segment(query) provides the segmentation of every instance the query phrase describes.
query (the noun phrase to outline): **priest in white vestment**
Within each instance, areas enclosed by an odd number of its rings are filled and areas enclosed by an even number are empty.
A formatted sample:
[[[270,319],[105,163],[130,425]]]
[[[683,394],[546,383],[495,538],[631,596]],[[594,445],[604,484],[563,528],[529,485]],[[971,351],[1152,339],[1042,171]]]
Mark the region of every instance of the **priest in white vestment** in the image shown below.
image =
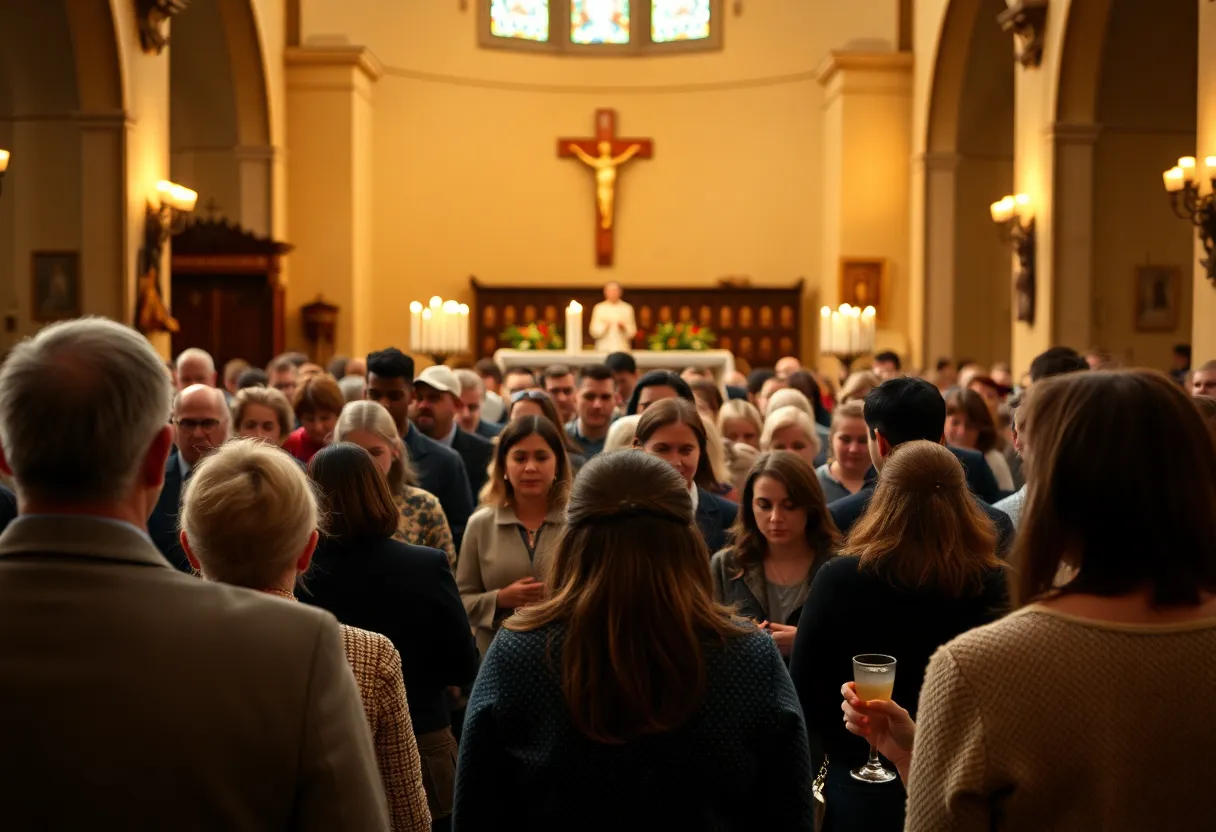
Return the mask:
[[[596,350],[602,353],[629,352],[632,340],[637,332],[634,310],[632,306],[622,300],[622,288],[618,283],[610,282],[603,289],[605,300],[595,305],[592,311],[589,327],[590,335],[596,339]]]

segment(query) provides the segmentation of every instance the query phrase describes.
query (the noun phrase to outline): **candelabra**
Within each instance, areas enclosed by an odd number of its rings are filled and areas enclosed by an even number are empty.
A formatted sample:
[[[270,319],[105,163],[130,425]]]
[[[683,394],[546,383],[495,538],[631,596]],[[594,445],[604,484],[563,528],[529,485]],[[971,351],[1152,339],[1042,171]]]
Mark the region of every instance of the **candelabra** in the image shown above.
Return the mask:
[[[411,351],[427,354],[436,364],[443,364],[450,356],[469,352],[469,336],[468,323],[470,307],[452,300],[445,301],[434,295],[425,306],[416,300],[410,304],[411,319],[410,342]]]
[[[170,238],[184,230],[189,216],[194,212],[198,197],[197,192],[183,186],[163,180],[156,184],[160,202],[159,206],[148,205],[148,222],[153,226],[161,249]]]
[[[856,359],[873,352],[876,338],[876,307],[868,306],[864,309],[846,303],[834,310],[827,306],[821,307],[820,340],[820,352],[837,358],[847,370]]]
[[[1035,221],[1027,194],[1006,195],[991,205],[990,211],[993,221],[997,224],[1002,241],[1012,248],[1018,260],[1018,268],[1014,282],[1015,294],[1017,303],[1016,320],[1033,324],[1035,317],[1036,291],[1036,244]]]
[[[1204,161],[1211,188],[1207,194],[1200,194],[1200,180],[1196,175],[1196,160],[1193,156],[1180,158],[1176,166],[1163,173],[1165,189],[1169,193],[1172,209],[1179,218],[1191,221],[1197,228],[1207,256],[1199,261],[1205,269],[1208,278],[1216,287],[1216,186],[1216,156],[1207,156]]]

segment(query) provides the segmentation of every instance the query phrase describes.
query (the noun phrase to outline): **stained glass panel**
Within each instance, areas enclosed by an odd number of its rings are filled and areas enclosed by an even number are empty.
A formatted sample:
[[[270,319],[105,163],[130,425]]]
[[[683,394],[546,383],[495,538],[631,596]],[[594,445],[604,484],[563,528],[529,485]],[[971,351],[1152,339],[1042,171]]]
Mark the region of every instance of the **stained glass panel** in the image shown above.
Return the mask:
[[[549,0],[491,0],[490,7],[491,34],[496,37],[545,42],[549,40]]]
[[[571,0],[571,41],[576,44],[627,44],[630,40],[630,0]]]
[[[689,40],[701,40],[709,37],[711,24],[711,0],[651,0],[651,40],[656,43],[664,43]]]

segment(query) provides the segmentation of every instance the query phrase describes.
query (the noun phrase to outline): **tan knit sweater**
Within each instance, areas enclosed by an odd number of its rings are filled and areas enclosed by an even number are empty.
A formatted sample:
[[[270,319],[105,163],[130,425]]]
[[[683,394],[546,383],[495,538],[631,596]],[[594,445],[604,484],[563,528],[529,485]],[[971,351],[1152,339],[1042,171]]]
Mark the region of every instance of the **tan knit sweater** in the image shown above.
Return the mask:
[[[906,830],[941,832],[948,830],[1183,830],[1216,828],[1216,636],[1216,619],[1166,626],[1128,626],[1088,621],[1033,605],[998,621],[962,635],[937,650],[929,665],[920,698],[916,739],[909,781]]]
[[[429,832],[431,817],[423,785],[419,753],[408,709],[399,654],[388,637],[342,624],[341,629],[347,658],[360,691],[373,739],[388,805],[393,832]]]

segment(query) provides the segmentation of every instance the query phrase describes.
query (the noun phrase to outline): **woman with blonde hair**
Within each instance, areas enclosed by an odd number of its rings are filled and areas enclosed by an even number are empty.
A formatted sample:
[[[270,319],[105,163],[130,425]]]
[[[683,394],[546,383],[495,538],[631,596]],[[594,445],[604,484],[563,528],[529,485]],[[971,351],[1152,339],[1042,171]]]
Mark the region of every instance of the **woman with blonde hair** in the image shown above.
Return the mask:
[[[263,440],[280,448],[294,428],[295,416],[290,403],[284,394],[277,389],[264,387],[251,387],[239,390],[233,398],[230,406],[232,419],[231,424],[239,437]]]
[[[384,407],[377,402],[361,400],[348,403],[343,409],[334,431],[334,442],[352,442],[367,451],[386,480],[398,512],[398,527],[392,538],[402,542],[438,549],[446,554],[454,570],[456,553],[451,530],[441,505],[435,496],[419,487],[406,449],[397,432],[392,417]]]
[[[1153,370],[1070,373],[1036,381],[1019,409],[1019,434],[1024,437],[1027,484],[1026,500],[1012,558],[1017,570],[1013,599],[1020,609],[1001,620],[958,636],[933,655],[919,700],[919,725],[899,705],[899,680],[893,701],[861,703],[851,686],[844,690],[849,731],[869,738],[898,769],[908,788],[908,830],[1137,829],[1189,829],[1207,825],[1216,760],[1206,752],[1216,738],[1216,713],[1209,701],[1216,674],[1216,449],[1197,409],[1174,380]],[[1149,438],[1153,463],[1151,482],[1145,482],[1143,441],[1128,443],[1128,437]],[[1061,586],[1056,577],[1066,565],[1076,576]]]
[[[319,512],[316,497],[304,472],[286,455],[266,443],[250,440],[229,441],[199,463],[182,494],[180,540],[190,562],[207,579],[255,589],[295,602],[295,588],[300,575],[307,572],[318,541]],[[365,713],[372,733],[394,830],[429,831],[431,819],[424,790],[418,750],[403,683],[401,657],[386,636],[345,625],[341,629],[348,661],[362,695]]]
[[[763,419],[755,406],[745,400],[733,399],[724,403],[718,412],[717,426],[723,437],[732,442],[745,444],[759,450],[760,437],[763,431]]]
[[[821,452],[820,442],[816,425],[809,410],[794,406],[785,406],[771,411],[766,419],[761,439],[761,450],[765,452],[784,450],[790,451],[803,458],[806,462],[814,467]]]
[[[749,473],[742,491],[742,500],[730,547],[714,554],[711,563],[716,598],[769,631],[782,655],[788,657],[792,649],[802,608],[817,570],[835,554],[841,538],[832,520],[813,468],[793,453],[779,451],[762,455]]]
[[[602,453],[632,447],[637,424],[640,419],[640,414],[631,416],[623,416],[614,421],[610,426]]]
[[[872,463],[869,448],[869,431],[864,419],[864,402],[855,400],[839,406],[832,415],[832,422],[829,435],[830,461],[820,466],[816,472],[826,499],[830,502],[847,497],[861,490]]]
[[[864,400],[871,390],[879,386],[883,382],[875,373],[868,371],[852,372],[846,380],[839,393],[837,399],[838,405],[855,400]]]
[[[886,461],[867,513],[853,526],[839,556],[819,570],[800,619],[790,671],[805,712],[813,748],[820,749],[828,760],[823,794],[826,802],[825,830],[902,830],[904,792],[898,783],[858,783],[849,773],[867,762],[868,748],[844,730],[839,713],[840,685],[853,678],[852,657],[864,653],[881,653],[896,657],[895,698],[915,704],[931,654],[955,635],[997,619],[1007,609],[1005,575],[997,555],[994,526],[971,497],[960,462],[946,447],[920,439],[900,444]]]
[[[806,413],[811,419],[819,449],[813,461],[813,465],[817,467],[827,462],[830,445],[830,426],[819,423],[817,412],[814,405],[802,391],[793,387],[789,387],[776,392],[769,401],[767,413],[772,414],[778,410],[787,407],[794,407]]]
[[[544,416],[514,416],[498,437],[488,488],[481,507],[471,517],[463,540],[456,576],[462,601],[476,633],[478,647],[484,655],[502,622],[518,608],[538,601],[544,596],[544,566],[564,526],[564,511],[573,475],[563,441],[566,434]]]
[[[623,451],[593,457],[576,481],[567,511],[568,525],[552,554],[546,599],[508,618],[486,657],[468,707],[460,759],[455,826],[460,829],[501,828],[506,806],[512,826],[523,828],[628,828],[810,830],[812,826],[809,755],[803,721],[787,674],[770,639],[713,601],[707,549],[691,523],[693,507],[687,483],[669,464],[645,454]],[[668,401],[647,408],[644,419]]]

